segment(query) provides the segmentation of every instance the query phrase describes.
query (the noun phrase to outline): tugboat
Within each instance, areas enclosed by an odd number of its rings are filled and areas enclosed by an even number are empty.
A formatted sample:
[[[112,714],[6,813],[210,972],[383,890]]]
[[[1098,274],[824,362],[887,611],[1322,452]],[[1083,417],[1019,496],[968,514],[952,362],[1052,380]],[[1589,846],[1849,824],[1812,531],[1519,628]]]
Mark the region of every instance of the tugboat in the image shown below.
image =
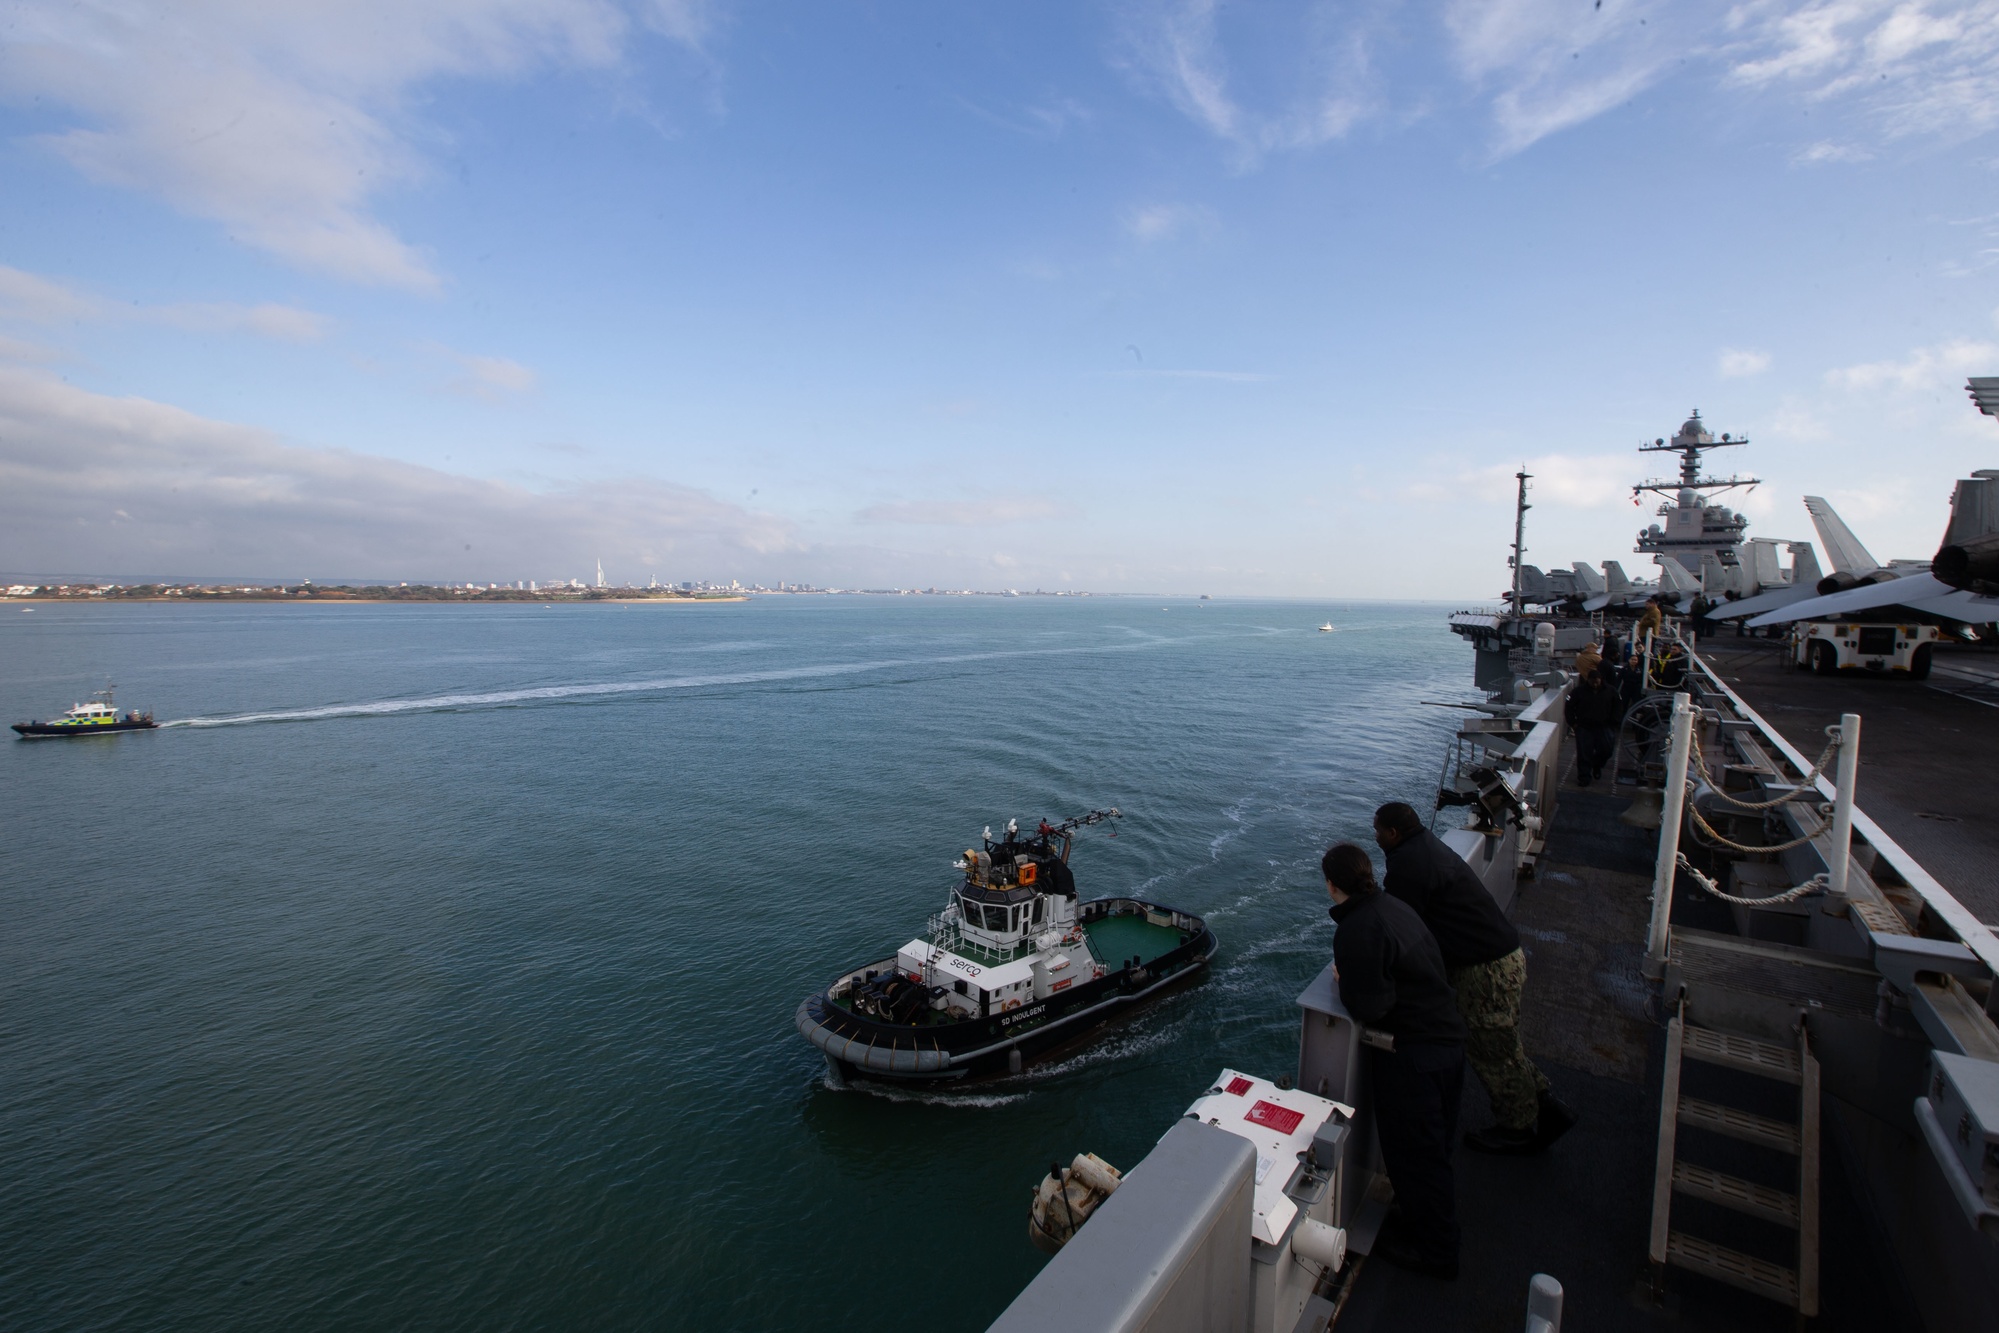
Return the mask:
[[[36,721],[12,724],[12,729],[25,739],[52,737],[97,735],[158,728],[151,712],[128,712],[121,717],[115,708],[112,686],[92,695],[92,702],[76,705],[65,712],[59,720],[47,722]]]
[[[800,1032],[823,1052],[836,1077],[856,1076],[933,1084],[1019,1072],[1033,1057],[1080,1037],[1134,1005],[1198,974],[1216,952],[1217,938],[1199,916],[1128,896],[1080,902],[1068,861],[1075,830],[1119,817],[1111,808],[1051,824],[1022,837],[1014,820],[997,843],[986,829],[981,848],[967,850],[954,866],[964,873],[943,911],[928,920],[928,937],[912,940],[892,956],[852,970],[800,1004],[794,1018]]]

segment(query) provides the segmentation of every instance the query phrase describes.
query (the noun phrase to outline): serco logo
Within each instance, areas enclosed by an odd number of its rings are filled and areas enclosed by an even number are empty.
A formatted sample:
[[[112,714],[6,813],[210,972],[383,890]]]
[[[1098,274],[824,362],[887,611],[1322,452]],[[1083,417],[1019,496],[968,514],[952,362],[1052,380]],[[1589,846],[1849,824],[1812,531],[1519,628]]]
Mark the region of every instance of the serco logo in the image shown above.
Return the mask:
[[[977,977],[983,972],[982,968],[954,955],[946,955],[945,960],[946,965],[971,977]]]

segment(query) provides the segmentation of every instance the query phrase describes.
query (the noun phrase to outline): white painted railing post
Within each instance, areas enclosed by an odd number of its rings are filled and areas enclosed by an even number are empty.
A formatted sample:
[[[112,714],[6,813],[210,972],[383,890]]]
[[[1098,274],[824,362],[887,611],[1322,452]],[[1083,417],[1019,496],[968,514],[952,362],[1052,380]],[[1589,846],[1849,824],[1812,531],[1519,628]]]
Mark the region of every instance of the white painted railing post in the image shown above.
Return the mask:
[[[1829,896],[1842,899],[1847,892],[1861,720],[1860,715],[1849,713],[1841,716],[1831,856],[1828,886]]]
[[[1560,1282],[1549,1274],[1541,1273],[1533,1276],[1530,1282],[1527,1317],[1525,1327],[1527,1333],[1560,1333],[1562,1319],[1564,1292]]]
[[[1690,751],[1693,710],[1687,693],[1679,692],[1673,695],[1668,762],[1662,798],[1662,807],[1653,890],[1652,914],[1648,933],[1645,974],[1655,980],[1663,976],[1668,949],[1669,924],[1685,798]]]

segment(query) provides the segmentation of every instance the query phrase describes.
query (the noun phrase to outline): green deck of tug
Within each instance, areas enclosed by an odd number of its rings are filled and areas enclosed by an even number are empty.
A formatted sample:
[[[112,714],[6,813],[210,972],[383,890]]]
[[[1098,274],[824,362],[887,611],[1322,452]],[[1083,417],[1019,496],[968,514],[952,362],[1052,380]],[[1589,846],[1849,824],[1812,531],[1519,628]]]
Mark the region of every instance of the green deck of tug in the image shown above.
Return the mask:
[[[1136,956],[1143,966],[1180,946],[1186,937],[1176,927],[1153,924],[1143,913],[1108,917],[1085,923],[1084,930],[1094,956],[1114,971]]]

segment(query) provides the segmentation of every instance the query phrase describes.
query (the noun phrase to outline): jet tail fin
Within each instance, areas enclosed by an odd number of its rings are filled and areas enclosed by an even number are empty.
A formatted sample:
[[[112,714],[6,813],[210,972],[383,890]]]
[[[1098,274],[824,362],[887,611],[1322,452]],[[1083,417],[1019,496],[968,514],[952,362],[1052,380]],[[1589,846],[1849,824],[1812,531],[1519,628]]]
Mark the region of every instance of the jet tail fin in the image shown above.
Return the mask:
[[[1572,565],[1580,589],[1588,596],[1594,596],[1605,591],[1605,580],[1597,571],[1584,562],[1578,561]]]
[[[1834,571],[1858,579],[1870,575],[1882,568],[1823,497],[1805,496],[1804,501],[1819,536],[1825,547]]]
[[[1605,591],[1614,596],[1622,594],[1630,590],[1631,584],[1618,561],[1604,561],[1603,566]]]
[[[1807,542],[1791,543],[1792,567],[1793,573],[1791,586],[1796,588],[1813,587],[1824,577],[1819,565],[1814,548]]]

